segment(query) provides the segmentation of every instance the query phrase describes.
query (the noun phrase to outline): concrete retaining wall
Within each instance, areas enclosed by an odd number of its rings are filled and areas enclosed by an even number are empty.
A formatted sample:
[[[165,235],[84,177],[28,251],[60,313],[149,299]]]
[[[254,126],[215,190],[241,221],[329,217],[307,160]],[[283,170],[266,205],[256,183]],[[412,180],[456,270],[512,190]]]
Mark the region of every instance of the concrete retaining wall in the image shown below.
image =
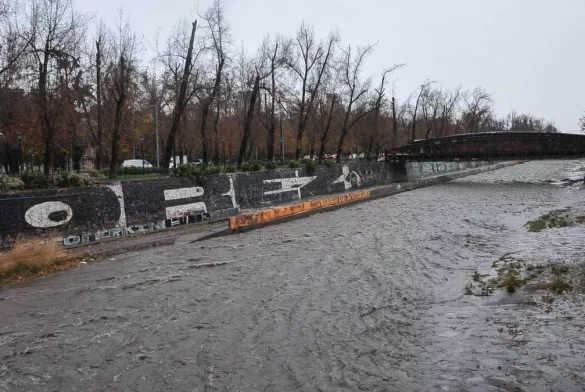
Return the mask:
[[[211,221],[237,215],[241,209],[268,207],[311,197],[344,192],[356,189],[403,182],[478,166],[484,166],[486,162],[469,162],[465,163],[409,163],[404,166],[391,163],[354,163],[329,167],[317,167],[314,173],[308,174],[304,168],[211,176],[203,187],[193,181],[176,178],[152,181],[115,182],[97,187],[42,191],[0,195],[0,245],[6,245],[21,237],[54,236],[62,238],[65,245],[70,246],[93,242],[108,238],[166,229],[172,227]]]
[[[338,196],[279,207],[251,213],[246,213],[230,218],[230,232],[241,232],[288,220],[293,219],[355,203],[389,196],[427,186],[443,183],[467,176],[516,164],[520,162],[506,162],[490,166],[482,165],[460,171],[440,174],[430,177],[416,179],[409,182],[390,184],[356,192],[351,192]]]

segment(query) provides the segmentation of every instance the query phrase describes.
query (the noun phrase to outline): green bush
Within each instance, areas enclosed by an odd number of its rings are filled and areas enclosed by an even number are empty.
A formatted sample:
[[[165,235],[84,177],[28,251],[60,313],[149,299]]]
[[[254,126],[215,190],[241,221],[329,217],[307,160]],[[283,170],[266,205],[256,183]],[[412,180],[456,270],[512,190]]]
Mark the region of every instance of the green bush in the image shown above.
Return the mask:
[[[307,160],[305,164],[305,168],[307,172],[310,176],[313,176],[316,170],[316,166],[314,161],[310,160]]]
[[[21,179],[14,177],[4,175],[0,175],[0,191],[3,192],[14,190],[24,189],[25,188],[25,184],[24,183]]]
[[[50,184],[48,180],[46,179],[42,173],[26,172],[22,174],[21,178],[24,184],[26,189],[44,189],[48,188]]]
[[[237,170],[237,168],[233,165],[227,165],[224,170],[225,173],[235,173]]]
[[[263,167],[260,163],[256,162],[254,163],[253,163],[251,167],[251,171],[260,171],[264,168]]]
[[[275,170],[277,166],[278,165],[274,162],[268,162],[266,165],[266,169],[269,170]]]
[[[179,165],[175,167],[172,168],[172,172],[175,177],[186,177],[193,178],[197,176],[198,172],[198,171],[195,166],[187,165]]]
[[[59,173],[54,176],[54,182],[60,187],[84,187],[91,186],[95,185],[95,179],[87,173],[63,172],[64,173]]]
[[[221,172],[221,167],[219,166],[213,166],[209,165],[211,166],[202,166],[200,170],[201,174],[206,175],[206,176],[220,174]]]
[[[252,167],[251,164],[247,163],[246,163],[242,165],[240,169],[243,172],[248,172],[252,171]]]
[[[336,163],[336,161],[334,160],[325,160],[324,163],[325,166],[330,167],[334,166]]]
[[[177,167],[172,169],[173,176],[179,177],[195,179],[200,186],[205,186],[207,183],[207,176],[213,175],[221,173],[221,167],[217,166],[205,165],[194,166],[190,165],[180,165]]]
[[[300,167],[300,163],[298,161],[294,160],[290,162],[289,167],[292,168],[298,168]]]

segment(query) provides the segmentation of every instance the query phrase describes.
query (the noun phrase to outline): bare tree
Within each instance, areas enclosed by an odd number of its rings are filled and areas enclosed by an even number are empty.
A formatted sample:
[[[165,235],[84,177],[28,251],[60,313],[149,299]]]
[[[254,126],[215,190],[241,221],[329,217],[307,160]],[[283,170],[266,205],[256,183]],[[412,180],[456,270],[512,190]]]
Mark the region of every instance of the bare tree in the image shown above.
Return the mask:
[[[269,91],[270,103],[268,103],[268,97],[265,97],[265,108],[267,112],[267,119],[262,121],[267,131],[266,150],[268,161],[272,162],[275,156],[274,147],[276,131],[276,107],[278,99],[277,92],[277,71],[284,63],[282,39],[277,37],[273,42],[267,35],[262,45],[261,54],[267,63],[270,70],[270,82]]]
[[[19,63],[28,47],[32,35],[19,30],[17,4],[10,0],[0,0],[0,77],[2,78],[0,85],[6,86],[9,82],[13,81],[19,69]]]
[[[436,123],[439,121],[440,109],[444,104],[444,92],[440,89],[427,89],[423,96],[423,101],[421,106],[422,110],[423,118],[426,130],[425,139],[429,139],[433,130],[436,126]]]
[[[491,96],[481,87],[477,87],[471,92],[465,92],[462,94],[463,100],[466,106],[466,112],[464,113],[466,128],[469,133],[477,132],[479,128],[482,118],[491,112],[492,100]]]
[[[443,136],[446,125],[450,124],[453,117],[454,111],[457,104],[460,98],[460,93],[461,89],[459,86],[454,92],[450,93],[445,93],[443,103],[442,110],[440,116],[440,127],[437,136]]]
[[[112,44],[114,57],[108,68],[108,75],[111,91],[110,95],[115,107],[113,127],[112,130],[112,144],[110,157],[109,174],[110,179],[117,177],[117,170],[120,153],[120,143],[128,96],[132,79],[135,73],[136,61],[136,56],[138,48],[138,39],[130,27],[129,23],[122,23],[122,15],[120,15],[120,23],[117,36],[113,40]]]
[[[298,160],[301,154],[303,138],[307,123],[315,104],[323,78],[333,56],[335,45],[339,40],[338,35],[333,33],[329,37],[327,43],[317,42],[313,28],[303,23],[297,33],[296,39],[290,44],[289,53],[287,60],[287,64],[293,75],[295,75],[299,84],[299,89],[296,94],[296,101],[299,118],[296,141],[295,159]]]
[[[213,5],[210,7],[202,18],[206,23],[206,28],[214,58],[213,64],[214,68],[213,81],[211,89],[205,89],[203,93],[198,95],[201,106],[201,118],[200,129],[202,145],[202,160],[207,163],[210,159],[209,148],[209,137],[207,131],[207,124],[211,109],[220,92],[220,88],[222,84],[222,77],[227,58],[226,47],[229,43],[230,38],[229,33],[229,26],[225,18],[223,4],[222,0],[214,0]],[[215,159],[218,160],[219,154],[219,138],[216,133],[215,142]],[[214,121],[215,125],[219,120],[219,106],[216,104],[216,115]],[[218,130],[216,125],[214,130]]]
[[[427,80],[420,86],[419,91],[412,114],[412,128],[411,141],[414,141],[416,138],[416,129],[418,117],[418,110],[420,106],[421,100],[426,93],[429,87],[433,83]]]
[[[367,151],[367,155],[370,155],[374,147],[374,143],[376,143],[376,149],[375,153],[377,158],[380,149],[379,124],[380,117],[384,106],[386,104],[385,101],[386,90],[385,86],[387,82],[387,76],[392,72],[398,68],[403,66],[403,64],[399,64],[392,67],[383,71],[380,84],[378,88],[374,90],[375,92],[375,98],[373,111],[374,115],[373,124],[373,128],[368,145]]]
[[[197,28],[197,23],[195,20],[192,24],[187,47],[185,51],[185,42],[187,35],[186,30],[179,27],[175,36],[170,39],[167,47],[167,51],[164,56],[167,71],[173,75],[173,82],[179,85],[175,87],[175,95],[171,127],[167,139],[163,161],[163,167],[168,168],[174,151],[177,134],[179,130],[182,117],[186,107],[192,98],[196,91],[196,82],[192,79],[196,79],[195,70],[195,59],[201,51],[194,54],[194,47],[195,35]],[[177,58],[184,59],[182,75],[180,73],[180,64]]]
[[[56,120],[59,114],[58,110],[52,101],[58,97],[52,92],[60,82],[56,72],[64,67],[75,67],[79,61],[77,55],[87,22],[87,18],[75,11],[72,6],[71,0],[31,0],[30,7],[26,13],[27,30],[22,33],[27,44],[28,54],[36,73],[36,81],[38,93],[39,119],[43,132],[44,152],[44,176],[49,177],[53,166],[54,140],[57,125]]]
[[[354,56],[350,45],[343,51],[338,72],[340,73],[345,92],[344,101],[347,102],[337,149],[337,162],[340,162],[345,139],[348,133],[358,121],[373,110],[369,105],[367,94],[370,88],[371,82],[371,77],[362,82],[360,76],[365,58],[373,51],[375,45],[370,45],[362,47],[358,47]]]

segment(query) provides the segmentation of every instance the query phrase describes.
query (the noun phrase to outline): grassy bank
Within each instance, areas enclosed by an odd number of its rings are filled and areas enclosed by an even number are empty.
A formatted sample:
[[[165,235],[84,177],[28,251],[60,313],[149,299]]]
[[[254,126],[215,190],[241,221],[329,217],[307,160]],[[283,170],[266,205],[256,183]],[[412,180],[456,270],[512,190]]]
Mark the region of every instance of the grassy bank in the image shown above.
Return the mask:
[[[25,241],[17,243],[8,253],[0,253],[0,287],[11,283],[22,282],[37,277],[76,267],[82,262],[88,261],[89,257],[85,255],[70,255],[56,241]]]

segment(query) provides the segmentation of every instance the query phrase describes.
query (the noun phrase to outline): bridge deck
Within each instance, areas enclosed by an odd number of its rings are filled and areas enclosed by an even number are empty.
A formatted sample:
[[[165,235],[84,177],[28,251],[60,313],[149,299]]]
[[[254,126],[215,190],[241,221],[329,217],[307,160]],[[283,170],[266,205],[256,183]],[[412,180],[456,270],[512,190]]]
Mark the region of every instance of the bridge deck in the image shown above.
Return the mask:
[[[390,151],[387,155],[387,160],[436,161],[473,160],[539,159],[561,159],[585,157],[585,135],[556,133],[508,132],[465,134],[425,140],[418,140],[405,146]]]

